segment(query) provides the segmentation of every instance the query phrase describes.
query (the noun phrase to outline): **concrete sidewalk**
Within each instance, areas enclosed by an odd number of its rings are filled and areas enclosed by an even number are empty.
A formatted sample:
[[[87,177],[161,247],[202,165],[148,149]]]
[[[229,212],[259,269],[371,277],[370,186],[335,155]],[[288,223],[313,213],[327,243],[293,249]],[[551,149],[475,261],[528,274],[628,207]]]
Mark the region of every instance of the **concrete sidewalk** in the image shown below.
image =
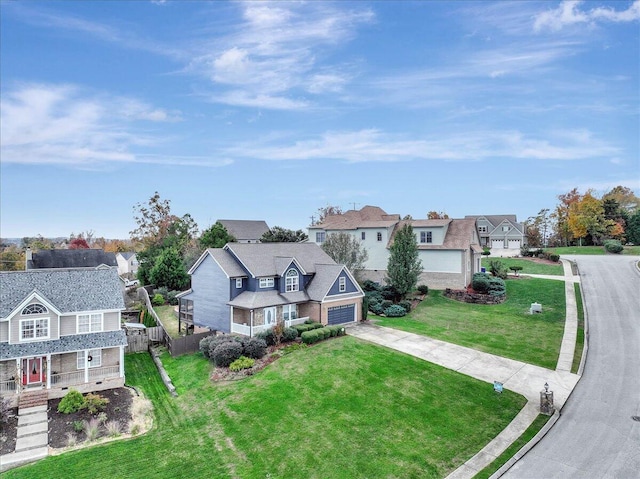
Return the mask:
[[[492,384],[496,381],[501,382],[505,388],[523,395],[527,398],[527,404],[507,427],[478,453],[449,475],[446,479],[464,479],[471,478],[490,464],[524,433],[539,414],[540,393],[546,382],[554,393],[555,407],[560,410],[568,398],[580,378],[579,374],[571,374],[577,330],[577,309],[573,283],[579,282],[579,278],[573,275],[570,261],[563,260],[564,276],[538,275],[527,276],[565,281],[566,309],[565,329],[556,370],[551,370],[419,335],[389,328],[363,323],[348,327],[348,334],[358,338],[400,351]]]

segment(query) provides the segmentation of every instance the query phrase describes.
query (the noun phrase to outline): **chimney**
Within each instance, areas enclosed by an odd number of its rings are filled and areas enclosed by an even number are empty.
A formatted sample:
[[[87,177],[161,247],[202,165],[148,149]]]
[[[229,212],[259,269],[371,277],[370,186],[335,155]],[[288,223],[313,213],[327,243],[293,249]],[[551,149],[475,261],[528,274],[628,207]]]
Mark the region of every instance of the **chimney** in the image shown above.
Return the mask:
[[[32,251],[30,247],[27,247],[25,253],[25,270],[28,270],[29,268],[29,262],[33,261],[32,260]]]

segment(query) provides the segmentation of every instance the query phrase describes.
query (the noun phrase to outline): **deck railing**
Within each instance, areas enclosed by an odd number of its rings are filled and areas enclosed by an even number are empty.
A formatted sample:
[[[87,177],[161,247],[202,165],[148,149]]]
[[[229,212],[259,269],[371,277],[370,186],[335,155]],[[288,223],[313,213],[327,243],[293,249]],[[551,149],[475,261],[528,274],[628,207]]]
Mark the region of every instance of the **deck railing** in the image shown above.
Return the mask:
[[[51,374],[51,387],[58,387],[83,384],[85,380],[84,370],[81,370],[72,372]],[[118,377],[120,373],[120,365],[116,365],[89,369],[89,381],[98,380],[113,377]]]
[[[17,388],[17,383],[15,379],[11,379],[13,380],[0,381],[0,393],[4,393],[15,392]]]
[[[248,336],[254,336],[260,332],[269,330],[273,325],[255,325],[252,329],[250,325],[233,323],[232,324],[231,332]],[[290,327],[295,325],[302,324],[310,318],[307,317],[303,317],[285,321],[285,327]]]

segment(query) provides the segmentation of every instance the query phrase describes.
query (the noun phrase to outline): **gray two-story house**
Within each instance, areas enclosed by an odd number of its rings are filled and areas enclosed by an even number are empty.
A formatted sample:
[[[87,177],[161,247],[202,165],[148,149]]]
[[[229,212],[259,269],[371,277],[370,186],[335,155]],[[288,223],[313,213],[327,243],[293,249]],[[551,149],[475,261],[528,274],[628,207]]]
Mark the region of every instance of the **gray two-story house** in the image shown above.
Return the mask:
[[[85,393],[124,386],[124,350],[127,343],[125,332],[121,328],[121,311],[125,308],[121,282],[115,268],[102,269],[80,268],[76,269],[47,269],[0,273],[0,394],[16,403],[20,394],[26,391],[47,390],[49,398],[62,397],[70,387]]]
[[[273,327],[278,321],[282,321],[288,326],[299,324],[309,319],[326,324],[340,324],[358,321],[361,316],[361,305],[364,294],[357,282],[345,266],[338,264],[317,245],[312,243],[229,243],[222,248],[207,249],[190,270],[191,280],[191,289],[179,295],[180,321],[226,333],[235,333],[250,336]]]

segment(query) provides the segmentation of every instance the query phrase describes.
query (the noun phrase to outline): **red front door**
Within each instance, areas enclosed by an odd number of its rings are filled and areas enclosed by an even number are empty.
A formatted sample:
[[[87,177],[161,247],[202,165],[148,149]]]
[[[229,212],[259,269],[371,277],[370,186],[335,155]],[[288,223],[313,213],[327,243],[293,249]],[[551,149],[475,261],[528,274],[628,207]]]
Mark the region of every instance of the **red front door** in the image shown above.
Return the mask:
[[[43,363],[42,358],[31,358],[23,360],[23,385],[38,383],[43,382],[43,372],[42,367]]]

